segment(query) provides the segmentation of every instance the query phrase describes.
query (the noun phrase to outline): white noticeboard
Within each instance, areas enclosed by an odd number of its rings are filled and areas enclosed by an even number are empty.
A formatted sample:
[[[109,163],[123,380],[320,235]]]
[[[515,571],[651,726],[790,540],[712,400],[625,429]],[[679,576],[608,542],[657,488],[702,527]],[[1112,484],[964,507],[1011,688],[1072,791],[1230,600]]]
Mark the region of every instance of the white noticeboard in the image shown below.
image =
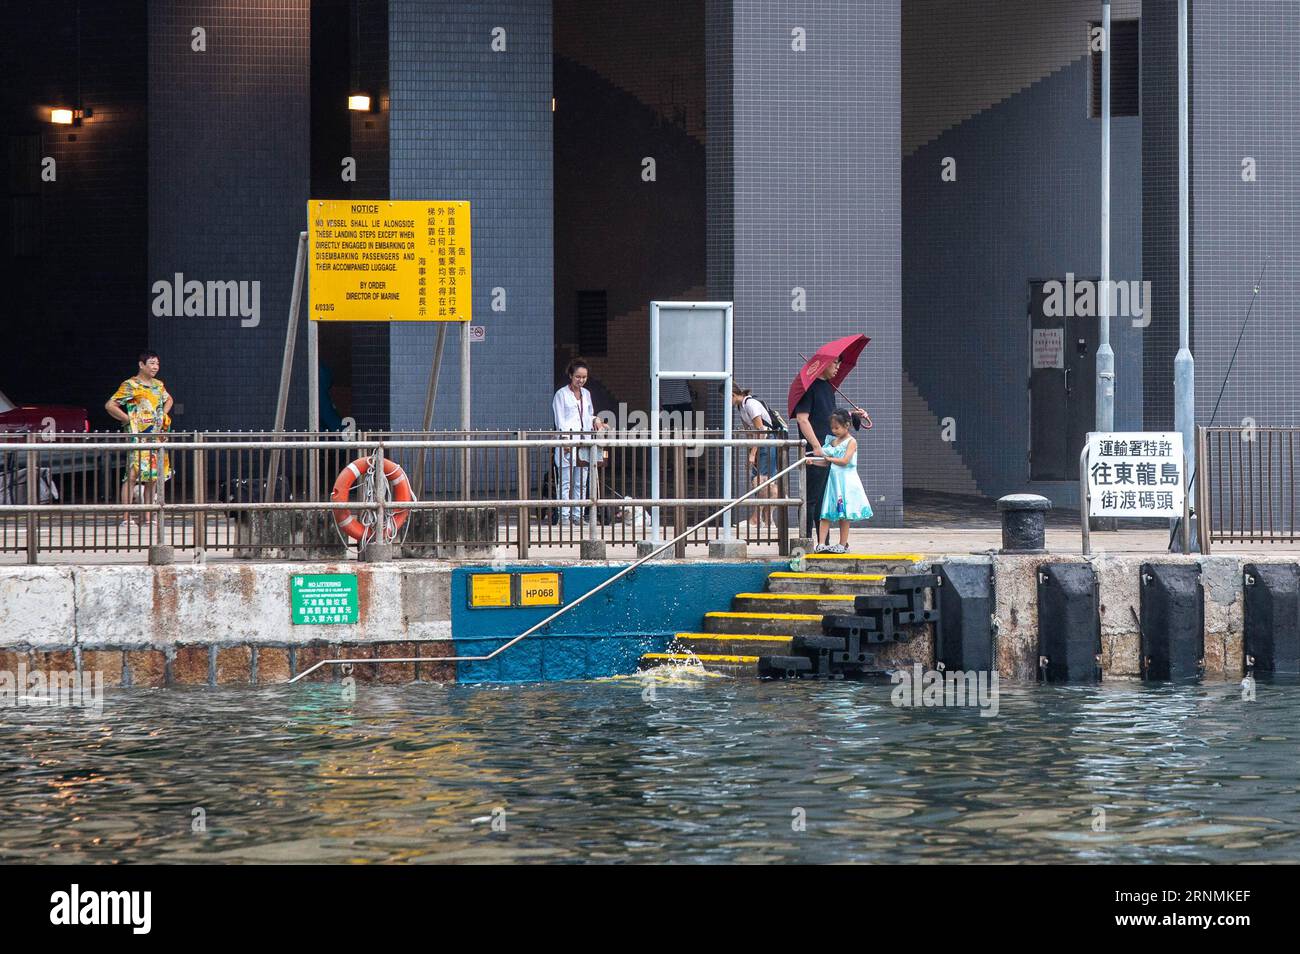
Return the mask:
[[[1183,517],[1186,478],[1182,436],[1180,432],[1113,432],[1089,434],[1086,463],[1086,479],[1089,517],[1149,517],[1175,519]]]
[[[650,405],[651,435],[656,444],[651,449],[651,496],[659,499],[660,382],[665,379],[718,381],[722,385],[724,440],[732,440],[732,403],[729,399],[733,365],[733,304],[729,302],[683,302],[651,301],[650,306]],[[730,499],[732,448],[728,445],[723,447],[722,496]],[[659,541],[660,516],[658,507],[651,507],[651,540]],[[731,513],[722,514],[721,535],[723,540],[731,540]]]

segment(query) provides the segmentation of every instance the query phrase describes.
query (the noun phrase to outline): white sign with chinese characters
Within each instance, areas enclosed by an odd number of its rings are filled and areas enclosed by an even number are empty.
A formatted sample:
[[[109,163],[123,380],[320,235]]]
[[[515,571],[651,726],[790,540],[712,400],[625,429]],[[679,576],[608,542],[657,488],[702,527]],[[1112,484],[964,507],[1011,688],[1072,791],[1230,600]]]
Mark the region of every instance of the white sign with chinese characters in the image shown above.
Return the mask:
[[[1064,328],[1038,328],[1033,330],[1032,339],[1032,369],[1064,369]]]
[[[1093,517],[1146,517],[1179,518],[1184,514],[1185,466],[1182,437],[1179,432],[1117,432],[1089,434],[1086,477],[1089,497],[1089,515]]]

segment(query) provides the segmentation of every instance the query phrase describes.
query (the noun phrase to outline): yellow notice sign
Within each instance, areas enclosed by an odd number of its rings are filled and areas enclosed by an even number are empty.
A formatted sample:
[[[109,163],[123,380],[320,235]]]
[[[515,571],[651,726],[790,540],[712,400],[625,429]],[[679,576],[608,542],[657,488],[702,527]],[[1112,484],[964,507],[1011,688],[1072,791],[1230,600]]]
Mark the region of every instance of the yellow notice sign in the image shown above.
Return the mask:
[[[467,201],[373,201],[311,200],[308,204],[310,285],[310,311],[312,320],[365,321],[471,321],[472,283],[470,205]]]
[[[469,607],[474,608],[487,608],[510,607],[512,603],[512,575],[508,573],[481,573],[469,575]]]
[[[561,604],[561,594],[560,573],[530,573],[520,574],[520,606],[557,606]]]

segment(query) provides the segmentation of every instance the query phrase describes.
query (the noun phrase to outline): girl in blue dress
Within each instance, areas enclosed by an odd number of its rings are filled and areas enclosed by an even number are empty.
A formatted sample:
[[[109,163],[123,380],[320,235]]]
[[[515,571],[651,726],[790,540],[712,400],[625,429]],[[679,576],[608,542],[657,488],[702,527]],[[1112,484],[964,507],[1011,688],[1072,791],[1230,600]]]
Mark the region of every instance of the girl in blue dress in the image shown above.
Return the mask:
[[[830,431],[821,450],[823,455],[809,463],[819,466],[828,466],[830,470],[821,507],[819,530],[819,544],[815,552],[848,553],[850,523],[868,519],[874,515],[857,470],[857,443],[848,430],[852,419],[846,410],[838,409],[830,417]],[[839,543],[835,545],[828,544],[831,520],[839,523]]]

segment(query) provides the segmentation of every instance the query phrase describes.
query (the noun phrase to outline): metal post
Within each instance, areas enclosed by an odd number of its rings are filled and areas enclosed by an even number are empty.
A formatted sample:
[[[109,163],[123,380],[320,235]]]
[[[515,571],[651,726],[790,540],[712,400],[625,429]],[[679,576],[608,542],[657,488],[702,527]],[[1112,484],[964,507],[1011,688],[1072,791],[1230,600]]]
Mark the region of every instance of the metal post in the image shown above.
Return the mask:
[[[320,405],[319,356],[319,322],[313,319],[309,313],[307,324],[308,403],[308,430],[314,440],[320,433]],[[319,460],[321,452],[317,449],[313,449],[308,452],[308,479],[309,483],[308,500],[319,501]]]
[[[600,448],[594,443],[588,446],[588,465],[585,470],[588,485],[586,497],[589,507],[585,538],[594,541],[598,538],[597,506],[601,476],[598,464],[600,459]]]
[[[674,497],[680,500],[686,499],[686,467],[685,448],[681,445],[674,445],[673,450],[674,474]],[[674,511],[674,534],[679,535],[682,527],[686,526],[686,511],[684,505],[677,505]],[[687,540],[685,536],[678,536],[678,540],[674,550],[674,557],[678,559],[685,559]]]
[[[1186,473],[1191,474],[1196,469],[1194,361],[1190,348],[1190,323],[1189,250],[1188,73],[1187,0],[1178,0],[1178,163],[1179,255],[1179,347],[1174,364],[1175,428],[1183,434]]]
[[[1090,438],[1090,434],[1085,440],[1084,445],[1080,453],[1079,474],[1079,490],[1082,542],[1082,555],[1090,555],[1090,521],[1089,517],[1090,503],[1090,496],[1088,492],[1087,471],[1087,461]]]
[[[284,430],[299,314],[299,310],[305,273],[308,233],[304,231],[299,233],[294,277],[291,296],[273,431],[281,434]],[[274,500],[276,481],[278,477],[281,451],[277,448],[272,450],[269,456],[266,489],[263,500]]]
[[[380,562],[389,560],[394,554],[394,545],[386,537],[386,519],[387,515],[385,504],[388,492],[388,484],[384,472],[385,454],[383,444],[378,443],[374,456],[374,469],[368,476],[373,480],[374,498],[377,508],[375,512],[374,537],[365,544],[364,558],[369,562]]]
[[[660,495],[660,452],[658,443],[660,438],[660,385],[658,372],[659,368],[659,304],[652,301],[650,307],[650,341],[649,345],[650,379],[650,409],[652,446],[650,453],[651,487],[651,498],[657,500]],[[654,543],[659,543],[660,517],[660,508],[656,505],[651,508],[651,525],[650,540]]]
[[[724,439],[729,441],[733,435],[733,404],[731,396],[732,378],[733,327],[728,309],[728,318],[725,324],[725,345],[724,358],[726,374],[723,384]],[[732,494],[732,467],[733,457],[731,444],[727,444],[723,451],[723,481],[722,496],[730,501]],[[728,510],[723,515],[720,535],[723,542],[729,542],[733,539],[731,514]]]
[[[777,509],[778,547],[779,555],[788,556],[791,551],[789,510],[788,506],[783,505]],[[778,493],[781,498],[789,498],[789,477],[782,477],[778,486]],[[791,455],[788,448],[781,448],[782,471],[789,465]]]
[[[35,447],[39,435],[30,431],[27,436],[27,443],[33,447],[26,452],[26,502],[29,507],[39,504],[39,459]],[[28,510],[26,515],[27,563],[33,565],[38,564],[39,548],[39,516],[36,510]]]
[[[529,482],[528,447],[520,446],[517,450],[517,479],[518,497],[522,500],[528,499],[530,490]],[[529,509],[525,506],[521,506],[518,510],[518,558],[525,561],[529,555],[530,532]],[[525,439],[525,433],[521,431],[516,431],[517,437],[521,440]]]
[[[157,457],[157,477],[153,482],[153,503],[157,509],[157,533],[154,541],[157,546],[166,546],[166,520],[165,503],[166,483],[165,477],[167,465],[166,451],[160,450]]]
[[[200,448],[192,452],[194,464],[193,468],[194,480],[194,502],[199,504],[206,503],[206,458],[204,449]],[[193,524],[194,546],[198,559],[201,563],[205,558],[206,546],[207,514],[203,511],[195,511]],[[205,435],[201,432],[196,432],[192,439],[197,443],[202,443]]]
[[[1197,499],[1195,510],[1198,517],[1198,540],[1201,554],[1209,555],[1211,550],[1210,533],[1212,526],[1212,518],[1209,507],[1210,497],[1208,487],[1208,477],[1202,477],[1195,482]],[[1206,427],[1200,425],[1197,429],[1197,443],[1196,459],[1202,462],[1208,461],[1208,439]]]
[[[1110,341],[1110,186],[1111,146],[1110,135],[1111,105],[1111,0],[1103,0],[1102,9],[1103,42],[1101,76],[1101,139],[1102,143],[1101,176],[1101,271],[1098,297],[1100,305],[1099,342],[1096,355],[1097,397],[1095,424],[1099,432],[1114,432],[1114,401],[1115,356]]]
[[[471,426],[471,356],[470,325],[467,320],[461,323],[461,334],[460,429],[468,437]],[[472,449],[466,448],[463,455],[462,466],[462,483],[463,499],[470,500],[471,459]]]
[[[433,419],[437,388],[445,346],[448,322],[439,322],[428,382],[421,429],[425,434],[431,431]],[[414,487],[417,493],[423,493],[425,466],[425,454],[422,449],[418,455]]]

